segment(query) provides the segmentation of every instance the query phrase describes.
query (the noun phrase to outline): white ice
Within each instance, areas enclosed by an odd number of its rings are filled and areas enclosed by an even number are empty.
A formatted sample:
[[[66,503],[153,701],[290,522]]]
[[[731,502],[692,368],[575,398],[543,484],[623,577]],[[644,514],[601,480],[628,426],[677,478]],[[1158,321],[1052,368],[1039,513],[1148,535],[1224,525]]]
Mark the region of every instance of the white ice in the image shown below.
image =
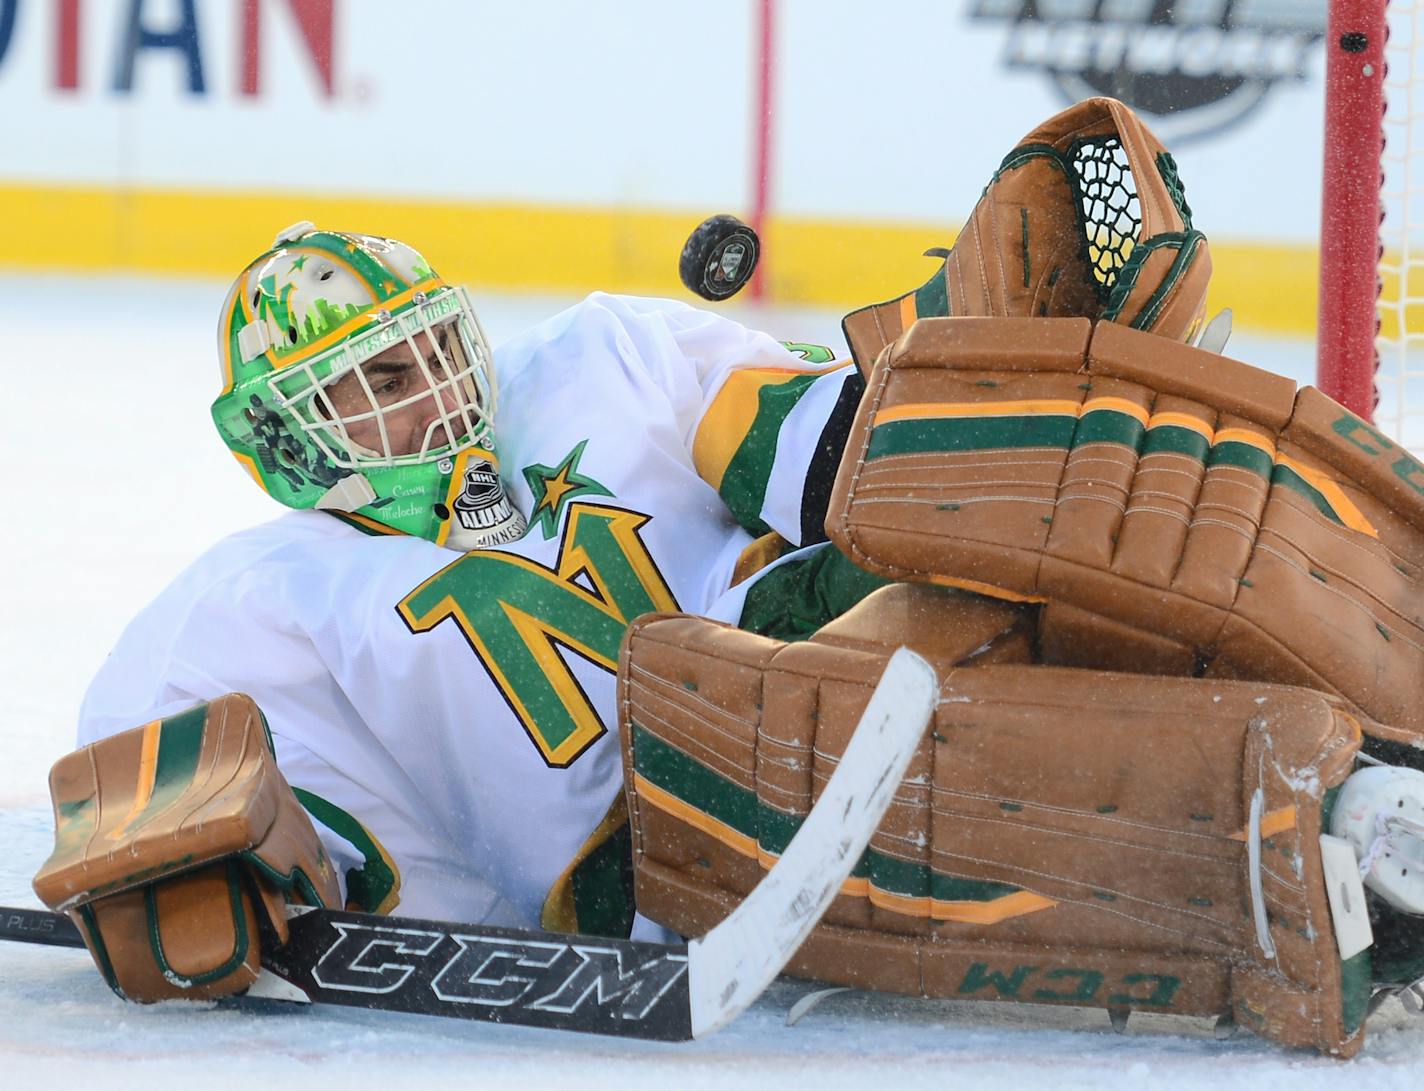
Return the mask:
[[[185,1005],[127,1006],[108,993],[84,953],[0,943],[0,1088],[79,1087],[243,1086],[290,1080],[335,1087],[617,1087],[620,1091],[807,1086],[862,1089],[875,1081],[894,1088],[1099,1087],[1110,1081],[1159,1087],[1272,1091],[1411,1089],[1424,1085],[1424,1023],[1392,1002],[1371,1021],[1364,1055],[1349,1064],[1280,1049],[1248,1034],[1219,1043],[1207,1021],[1136,1015],[1124,1035],[1113,1034],[1103,1011],[949,1001],[927,1002],[860,993],[834,995],[790,1029],[784,1013],[809,987],[784,979],[736,1023],[707,1041],[684,1045],[641,1044],[513,1028],[332,1009],[259,1013]],[[225,533],[278,514],[221,446],[206,414],[218,385],[213,331],[223,286],[152,280],[0,277],[0,358],[9,386],[0,399],[5,475],[0,510],[8,513],[0,542],[0,695],[0,904],[37,905],[28,881],[48,851],[51,832],[45,778],[49,765],[72,746],[72,723],[85,684],[131,615],[206,546]],[[729,311],[786,339],[842,345],[835,313],[728,307]],[[1227,354],[1307,381],[1312,371],[1312,344],[1236,336]],[[570,301],[484,295],[481,313],[495,342]]]

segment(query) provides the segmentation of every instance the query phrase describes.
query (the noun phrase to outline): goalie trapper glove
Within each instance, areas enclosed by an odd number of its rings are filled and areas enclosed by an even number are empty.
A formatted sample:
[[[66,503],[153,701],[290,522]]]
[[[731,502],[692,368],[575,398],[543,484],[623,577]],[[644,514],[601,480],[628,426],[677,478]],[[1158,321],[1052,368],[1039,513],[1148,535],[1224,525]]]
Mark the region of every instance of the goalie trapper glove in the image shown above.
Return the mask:
[[[49,776],[56,823],[56,848],[34,879],[34,889],[44,903],[74,920],[108,985],[123,998],[143,1002],[180,998],[205,999],[244,991],[258,977],[263,936],[278,944],[287,940],[287,903],[334,907],[339,901],[339,884],[314,828],[277,767],[267,726],[257,705],[244,694],[230,695],[102,740],[61,758]]]
[[[1026,317],[1081,317],[1110,321],[1179,341],[1191,341],[1202,324],[1211,266],[1206,237],[1195,227],[1174,158],[1127,105],[1112,98],[1088,98],[1042,123],[1004,157],[950,251],[930,250],[926,256],[943,256],[944,264],[925,284],[894,299],[850,313],[842,325],[860,371],[867,374],[879,352],[920,318],[940,316]]]

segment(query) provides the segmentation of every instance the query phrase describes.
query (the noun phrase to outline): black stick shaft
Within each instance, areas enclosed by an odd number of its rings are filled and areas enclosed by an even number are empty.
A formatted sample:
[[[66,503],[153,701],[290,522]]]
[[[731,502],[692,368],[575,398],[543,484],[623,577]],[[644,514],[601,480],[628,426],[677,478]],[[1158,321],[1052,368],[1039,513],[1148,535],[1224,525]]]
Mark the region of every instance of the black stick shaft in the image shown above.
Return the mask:
[[[264,967],[320,1003],[656,1040],[679,1041],[691,1039],[686,946],[611,939],[314,909],[290,920],[290,942],[263,955]],[[67,947],[84,947],[78,929],[63,915],[42,910],[0,907],[0,939]]]
[[[84,942],[78,930],[66,916],[48,911],[16,907],[0,907],[0,939],[11,940],[54,946],[84,948]]]

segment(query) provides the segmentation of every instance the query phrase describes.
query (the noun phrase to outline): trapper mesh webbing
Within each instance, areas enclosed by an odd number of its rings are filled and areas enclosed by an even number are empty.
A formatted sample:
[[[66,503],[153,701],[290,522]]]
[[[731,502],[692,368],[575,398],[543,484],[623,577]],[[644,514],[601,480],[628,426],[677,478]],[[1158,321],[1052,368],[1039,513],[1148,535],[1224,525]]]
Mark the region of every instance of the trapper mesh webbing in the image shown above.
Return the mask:
[[[1118,137],[1109,136],[1080,140],[1070,150],[1070,160],[1079,189],[1088,253],[1100,299],[1106,300],[1137,241],[1142,222],[1135,181],[1129,167],[1127,156]]]

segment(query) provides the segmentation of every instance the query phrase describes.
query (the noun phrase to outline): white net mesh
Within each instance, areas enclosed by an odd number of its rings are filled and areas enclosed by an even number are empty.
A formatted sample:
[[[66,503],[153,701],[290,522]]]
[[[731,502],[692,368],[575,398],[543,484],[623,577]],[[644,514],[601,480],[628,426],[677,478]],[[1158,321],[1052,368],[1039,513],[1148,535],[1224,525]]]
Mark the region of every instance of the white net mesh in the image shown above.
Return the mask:
[[[1377,425],[1418,454],[1424,451],[1424,52],[1424,0],[1391,0],[1388,10],[1385,140],[1381,238],[1384,251],[1380,266],[1381,290],[1378,306],[1380,320]]]

